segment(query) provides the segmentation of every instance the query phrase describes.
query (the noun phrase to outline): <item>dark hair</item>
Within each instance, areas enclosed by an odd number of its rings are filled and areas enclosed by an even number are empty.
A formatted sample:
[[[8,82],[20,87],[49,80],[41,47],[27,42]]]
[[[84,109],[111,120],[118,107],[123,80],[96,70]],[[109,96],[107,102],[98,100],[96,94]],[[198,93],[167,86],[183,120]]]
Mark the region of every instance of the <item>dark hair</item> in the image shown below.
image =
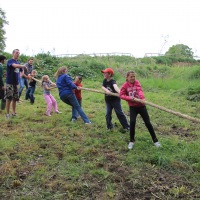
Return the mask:
[[[0,55],[0,61],[2,61],[6,59],[7,58],[3,55]]]
[[[82,81],[82,76],[79,75],[77,76],[80,81]]]

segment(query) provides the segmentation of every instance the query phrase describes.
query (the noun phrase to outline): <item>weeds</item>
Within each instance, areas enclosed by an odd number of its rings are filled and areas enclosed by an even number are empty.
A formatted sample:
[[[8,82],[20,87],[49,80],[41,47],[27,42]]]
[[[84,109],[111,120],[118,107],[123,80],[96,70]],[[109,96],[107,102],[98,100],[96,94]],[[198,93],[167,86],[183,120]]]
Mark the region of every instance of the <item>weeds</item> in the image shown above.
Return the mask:
[[[113,112],[113,122],[115,126],[112,132],[107,130],[105,124],[105,108],[103,95],[82,90],[83,100],[83,109],[92,121],[91,126],[86,126],[80,118],[76,123],[71,123],[71,107],[59,101],[57,90],[52,91],[58,103],[59,109],[63,113],[58,115],[53,113],[51,117],[45,117],[46,105],[43,98],[41,90],[37,87],[35,104],[31,106],[27,100],[17,106],[18,116],[9,121],[5,119],[5,113],[1,112],[0,117],[1,122],[0,141],[0,189],[1,199],[20,199],[33,200],[44,199],[48,200],[53,199],[117,199],[164,199],[199,199],[200,189],[199,175],[200,171],[199,139],[200,128],[199,124],[188,121],[148,106],[150,118],[163,148],[157,149],[153,144],[141,117],[137,117],[136,132],[136,142],[133,150],[129,151],[127,147],[129,140],[129,132],[123,132],[115,114]],[[155,79],[138,77],[142,84],[146,99],[162,106],[199,118],[199,103],[187,101],[183,92],[176,96],[176,91],[181,89],[187,85],[188,80],[174,80],[175,68],[166,68],[167,78],[161,80],[158,75]],[[100,74],[95,82],[88,79],[83,80],[84,87],[100,89],[102,76]],[[119,74],[116,68],[116,74],[118,85],[124,82],[124,77]],[[125,113],[128,109],[127,103],[122,100],[122,106]],[[107,64],[114,63],[113,58],[104,58]],[[129,63],[125,57],[122,63]],[[145,70],[154,71],[149,68]]]

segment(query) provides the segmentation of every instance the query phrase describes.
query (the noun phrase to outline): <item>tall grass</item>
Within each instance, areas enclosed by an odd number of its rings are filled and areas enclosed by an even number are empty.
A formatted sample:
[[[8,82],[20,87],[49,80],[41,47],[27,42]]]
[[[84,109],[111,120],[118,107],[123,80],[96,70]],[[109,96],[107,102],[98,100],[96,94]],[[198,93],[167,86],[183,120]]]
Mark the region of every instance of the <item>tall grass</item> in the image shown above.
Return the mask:
[[[1,199],[29,199],[33,200],[44,199],[113,199],[199,199],[200,185],[199,179],[200,171],[200,136],[200,125],[154,108],[147,106],[151,120],[162,147],[157,149],[153,144],[149,134],[140,116],[137,117],[136,132],[136,142],[133,150],[128,151],[129,133],[123,130],[115,114],[113,113],[114,130],[111,132],[106,130],[104,95],[87,91],[82,91],[83,101],[83,109],[93,123],[87,127],[80,118],[76,123],[71,123],[71,107],[63,103],[59,98],[57,89],[51,91],[57,100],[59,108],[62,114],[53,113],[51,117],[45,116],[46,105],[40,88],[38,87],[35,94],[36,98],[33,106],[27,101],[17,105],[18,116],[8,121],[5,117],[5,112],[1,112],[0,117],[1,122],[0,141],[0,189]],[[151,101],[159,105],[196,117],[200,118],[200,106],[199,102],[187,101],[185,93],[177,91],[187,90],[190,75],[196,67],[188,69],[172,68],[167,68],[165,76],[159,76],[159,67],[154,71],[154,67],[144,69],[149,72],[149,77],[137,75],[142,85],[147,100]],[[103,77],[100,71],[99,76],[94,80],[83,78],[83,87],[100,89]],[[119,88],[126,78],[118,72],[118,68],[114,68],[117,81]],[[125,58],[119,68],[125,67],[124,71],[131,69],[131,66],[127,66]],[[127,113],[128,107],[126,102],[122,101],[123,111]],[[199,84],[196,79],[190,79],[190,86]]]

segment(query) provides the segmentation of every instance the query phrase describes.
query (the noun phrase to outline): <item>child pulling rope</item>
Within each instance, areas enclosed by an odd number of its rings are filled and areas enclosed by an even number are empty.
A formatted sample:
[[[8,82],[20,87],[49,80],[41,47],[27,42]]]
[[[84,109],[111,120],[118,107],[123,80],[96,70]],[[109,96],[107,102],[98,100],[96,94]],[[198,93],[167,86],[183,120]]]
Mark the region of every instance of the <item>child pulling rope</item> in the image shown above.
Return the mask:
[[[186,119],[197,123],[200,123],[200,119],[189,116],[185,114],[183,114],[179,112],[174,111],[161,106],[155,104],[147,101],[143,101],[139,99],[135,98],[134,100],[140,102],[151,106],[166,112],[173,114]],[[105,94],[105,92],[104,91],[100,91],[95,89],[87,88],[82,87],[81,89],[84,90],[97,93]],[[114,96],[118,96],[118,97],[120,96],[116,93],[110,93],[110,95]],[[33,78],[35,80],[39,82],[41,82],[40,80]],[[53,89],[57,87],[52,87],[54,88],[50,88]]]

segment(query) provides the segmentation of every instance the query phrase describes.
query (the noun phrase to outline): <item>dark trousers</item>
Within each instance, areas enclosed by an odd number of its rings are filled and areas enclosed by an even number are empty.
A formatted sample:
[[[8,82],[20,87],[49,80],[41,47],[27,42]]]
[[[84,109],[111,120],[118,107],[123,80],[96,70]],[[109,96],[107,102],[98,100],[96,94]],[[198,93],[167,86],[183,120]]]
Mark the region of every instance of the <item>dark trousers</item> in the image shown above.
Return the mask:
[[[1,110],[4,110],[6,105],[5,95],[5,91],[0,88],[0,96],[1,106]],[[0,87],[2,87],[1,85]]]
[[[27,91],[26,90],[26,94],[25,98],[26,100],[30,99],[30,103],[33,104],[35,99],[34,95],[35,89],[35,87],[29,87]]]
[[[107,127],[108,129],[112,129],[113,128],[112,119],[112,110],[114,109],[115,112],[119,121],[123,127],[124,128],[129,128],[129,125],[127,119],[122,110],[121,103],[120,99],[115,99],[117,100],[112,100],[106,101],[106,119]]]
[[[158,138],[157,140],[156,135],[152,125],[150,121],[150,119],[147,111],[146,106],[140,107],[136,107],[130,106],[130,141],[133,142],[135,141],[135,128],[137,115],[140,114],[149,132],[154,143],[158,141]]]

